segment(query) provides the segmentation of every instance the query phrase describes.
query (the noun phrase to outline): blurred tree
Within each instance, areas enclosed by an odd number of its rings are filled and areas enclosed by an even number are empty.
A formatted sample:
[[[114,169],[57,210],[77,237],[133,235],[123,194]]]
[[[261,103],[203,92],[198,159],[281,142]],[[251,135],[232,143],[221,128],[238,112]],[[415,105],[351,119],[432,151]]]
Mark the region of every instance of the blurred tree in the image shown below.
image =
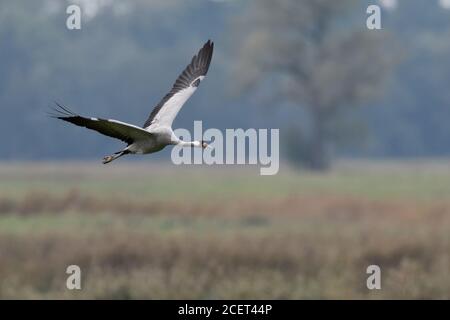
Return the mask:
[[[308,153],[307,164],[314,169],[326,169],[330,163],[331,149],[336,142],[336,137],[341,135],[335,129],[343,127],[335,123],[340,121],[342,113],[352,106],[359,105],[379,92],[388,72],[392,67],[394,60],[387,52],[387,37],[384,31],[367,31],[364,18],[365,11],[358,0],[331,1],[327,0],[260,0],[250,2],[246,10],[234,24],[239,37],[245,29],[240,48],[237,70],[240,81],[237,85],[244,92],[250,91],[260,88],[276,97],[278,105],[288,102],[305,108],[310,118],[307,139],[302,135],[305,146],[291,148]]]

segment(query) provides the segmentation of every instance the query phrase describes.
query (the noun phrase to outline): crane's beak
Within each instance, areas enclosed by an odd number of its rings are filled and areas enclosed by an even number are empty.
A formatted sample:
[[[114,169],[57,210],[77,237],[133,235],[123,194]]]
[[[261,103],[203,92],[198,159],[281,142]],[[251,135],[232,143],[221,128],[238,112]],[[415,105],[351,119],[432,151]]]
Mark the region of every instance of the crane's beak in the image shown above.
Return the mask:
[[[203,141],[202,142],[202,148],[204,149],[208,148],[209,149],[215,149],[213,147],[209,146],[209,144]]]

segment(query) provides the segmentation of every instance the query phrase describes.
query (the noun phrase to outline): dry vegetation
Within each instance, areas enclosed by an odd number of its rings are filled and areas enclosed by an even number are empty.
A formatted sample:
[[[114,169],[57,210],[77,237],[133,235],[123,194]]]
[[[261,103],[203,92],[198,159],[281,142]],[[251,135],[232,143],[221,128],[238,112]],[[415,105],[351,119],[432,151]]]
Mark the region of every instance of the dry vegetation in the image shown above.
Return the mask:
[[[450,298],[449,262],[450,242],[450,174],[441,167],[431,170],[428,165],[421,169],[413,166],[371,168],[356,165],[354,169],[344,167],[325,175],[286,171],[274,177],[260,177],[254,172],[231,168],[217,170],[189,167],[178,168],[136,165],[118,165],[105,168],[96,164],[58,165],[43,165],[31,167],[24,165],[0,165],[0,298],[230,298]],[[82,291],[70,291],[65,288],[65,269],[71,263],[83,268]],[[366,266],[377,263],[382,269],[382,291],[369,291],[366,287]]]

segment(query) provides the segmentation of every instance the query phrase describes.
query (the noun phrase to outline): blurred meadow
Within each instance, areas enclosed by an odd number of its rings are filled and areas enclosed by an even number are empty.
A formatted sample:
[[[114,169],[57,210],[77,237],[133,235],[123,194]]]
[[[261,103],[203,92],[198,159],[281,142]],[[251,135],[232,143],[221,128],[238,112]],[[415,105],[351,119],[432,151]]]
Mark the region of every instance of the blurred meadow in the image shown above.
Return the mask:
[[[313,173],[286,168],[275,177],[264,177],[247,168],[116,164],[107,168],[94,163],[38,164],[4,164],[0,166],[0,298],[55,298],[74,299],[87,298],[140,299],[218,299],[273,298],[278,299],[331,298],[428,298],[439,299],[450,298],[449,263],[450,241],[450,173],[446,162],[374,163],[341,161],[328,173]],[[82,272],[82,290],[66,290],[66,267],[72,264],[80,265]],[[372,264],[380,265],[382,272],[382,289],[370,291],[366,286],[366,267]]]

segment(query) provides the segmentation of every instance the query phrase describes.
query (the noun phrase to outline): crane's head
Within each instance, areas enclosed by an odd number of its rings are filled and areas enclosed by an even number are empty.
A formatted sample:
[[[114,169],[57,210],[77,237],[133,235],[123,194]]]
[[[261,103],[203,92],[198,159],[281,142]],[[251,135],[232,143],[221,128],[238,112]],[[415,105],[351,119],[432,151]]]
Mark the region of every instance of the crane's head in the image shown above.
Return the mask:
[[[203,149],[210,148],[211,148],[208,144],[208,143],[203,140],[201,142],[201,146]]]
[[[201,147],[202,149],[211,148],[207,142],[203,140],[200,141],[196,140],[197,141],[189,142],[189,143],[192,147],[196,147],[200,148]]]

